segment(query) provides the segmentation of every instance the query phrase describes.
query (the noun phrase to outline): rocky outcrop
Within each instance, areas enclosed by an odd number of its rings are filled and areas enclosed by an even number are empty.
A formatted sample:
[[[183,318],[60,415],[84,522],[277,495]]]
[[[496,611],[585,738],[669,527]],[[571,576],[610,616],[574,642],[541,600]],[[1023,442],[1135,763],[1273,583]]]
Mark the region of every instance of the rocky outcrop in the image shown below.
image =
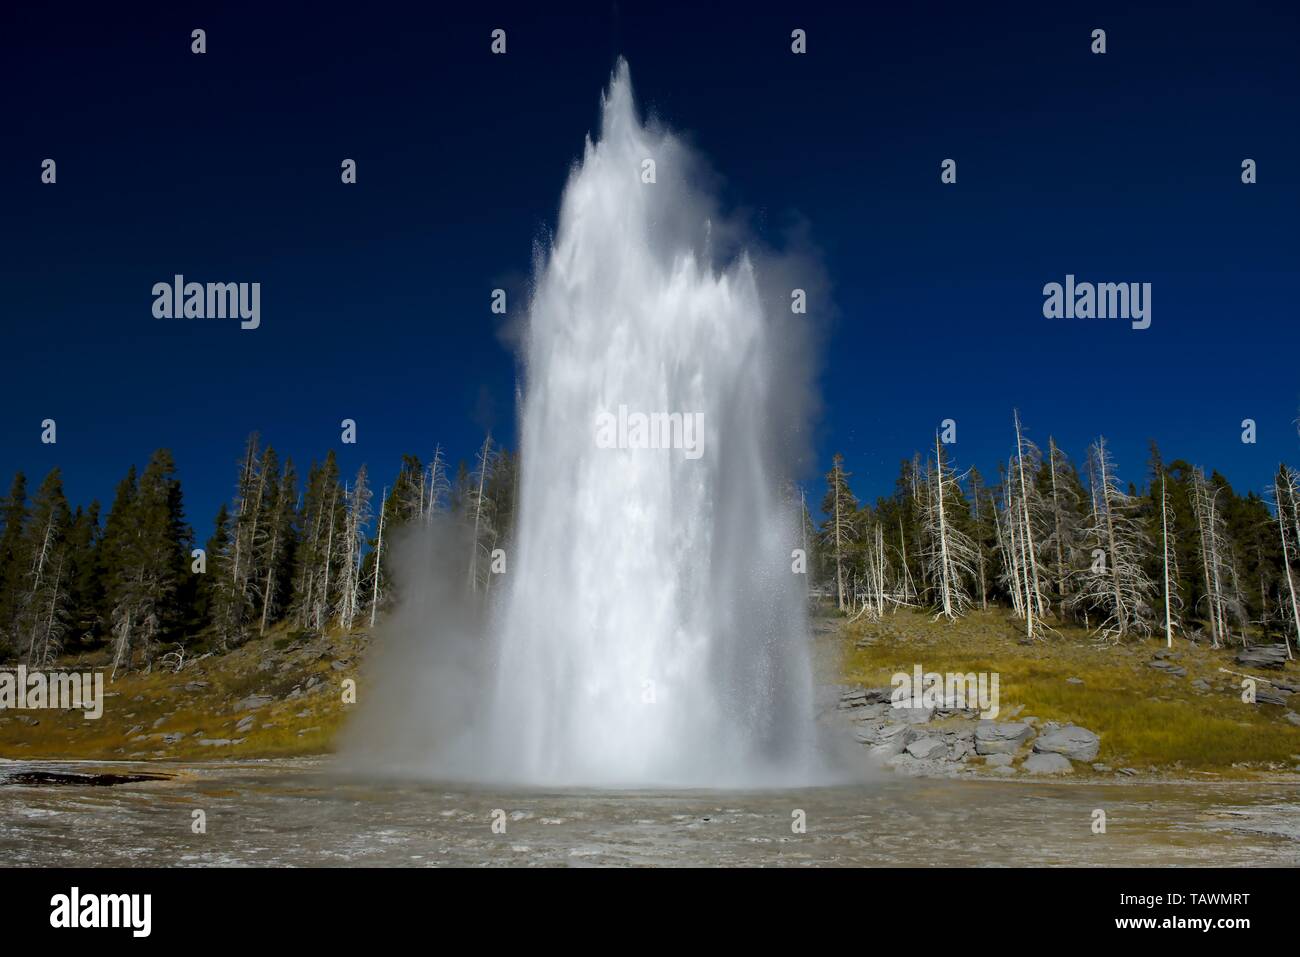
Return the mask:
[[[914,776],[949,776],[980,772],[1013,777],[1022,772],[1032,775],[1052,775],[1073,773],[1073,762],[1093,762],[1099,752],[1099,735],[1078,725],[1043,722],[1033,717],[1012,721],[982,720],[964,709],[934,708],[894,708],[890,702],[891,688],[857,688],[844,691],[837,706],[840,714],[852,723],[854,739],[870,749],[871,756],[901,773]],[[1122,774],[1105,765],[1093,764],[1093,769]],[[1029,753],[1022,762],[1020,758],[1028,748]]]
[[[1099,738],[1093,731],[1074,725],[1069,725],[1046,732],[1034,740],[1033,751],[1039,754],[1058,754],[1072,761],[1081,761],[1090,762],[1096,758],[1099,750]]]
[[[1033,726],[1022,722],[1000,722],[989,720],[981,720],[975,730],[974,741],[976,753],[981,755],[998,754],[1015,754],[1021,745],[1034,735]]]
[[[1254,668],[1260,668],[1283,669],[1287,660],[1287,652],[1284,645],[1261,645],[1244,649],[1236,655],[1235,659],[1238,664]]]
[[[1023,763],[1022,767],[1028,774],[1049,774],[1072,773],[1073,767],[1069,759],[1058,753],[1033,753]]]

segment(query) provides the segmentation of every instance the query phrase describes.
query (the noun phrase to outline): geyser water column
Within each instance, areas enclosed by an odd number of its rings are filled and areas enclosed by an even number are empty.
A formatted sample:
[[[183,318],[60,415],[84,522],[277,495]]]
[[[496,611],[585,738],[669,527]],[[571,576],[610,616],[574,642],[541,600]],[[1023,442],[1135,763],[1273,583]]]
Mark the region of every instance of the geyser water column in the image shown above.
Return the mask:
[[[804,578],[792,573],[791,548],[799,543],[794,510],[783,500],[780,452],[766,413],[780,400],[779,362],[750,261],[744,255],[719,272],[710,261],[712,203],[692,186],[696,169],[683,143],[638,121],[626,64],[620,61],[603,101],[600,140],[589,141],[564,190],[556,235],[539,262],[526,336],[519,517],[504,599],[492,637],[494,678],[484,746],[491,777],[537,784],[750,786],[809,780],[816,762]],[[599,434],[602,420],[675,413],[702,426],[696,449],[612,448]],[[634,424],[623,445],[640,445]]]

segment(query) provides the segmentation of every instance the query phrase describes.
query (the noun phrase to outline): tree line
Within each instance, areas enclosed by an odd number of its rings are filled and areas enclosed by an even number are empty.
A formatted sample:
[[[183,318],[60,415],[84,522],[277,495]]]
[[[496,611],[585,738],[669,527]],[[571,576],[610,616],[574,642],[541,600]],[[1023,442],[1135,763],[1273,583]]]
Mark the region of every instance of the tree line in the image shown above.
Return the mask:
[[[471,465],[461,461],[453,475],[441,446],[428,462],[405,454],[392,482],[377,491],[365,465],[345,479],[332,451],[310,467],[302,483],[293,463],[251,434],[237,464],[233,499],[218,509],[211,538],[200,545],[184,515],[182,489],[170,451],[156,450],[141,472],[132,466],[118,484],[107,514],[97,501],[73,508],[65,497],[60,469],[54,468],[31,495],[25,474],[17,473],[0,505],[0,659],[45,667],[61,654],[108,648],[114,671],[153,667],[158,656],[203,646],[225,651],[282,623],[312,632],[369,625],[395,594],[385,560],[392,539],[403,527],[445,516],[464,525],[468,533],[467,578],[472,588],[488,587],[490,552],[506,543],[513,524],[518,458],[486,437]]]
[[[856,500],[842,455],[834,455],[818,527],[804,505],[805,535],[817,548],[813,563],[824,591],[848,615],[875,619],[900,606],[926,607],[949,619],[995,604],[1008,608],[1032,639],[1048,638],[1064,624],[1079,625],[1110,641],[1158,634],[1171,644],[1176,633],[1217,646],[1255,642],[1286,642],[1300,637],[1300,471],[1281,463],[1274,474],[1268,499],[1253,492],[1238,495],[1223,476],[1178,458],[1167,462],[1153,440],[1141,486],[1123,479],[1104,436],[1091,444],[1080,468],[1049,435],[1045,451],[1032,441],[1015,412],[1008,428],[1008,457],[990,482],[975,467],[960,473],[939,433],[926,453],[902,462],[894,493],[868,505]]]

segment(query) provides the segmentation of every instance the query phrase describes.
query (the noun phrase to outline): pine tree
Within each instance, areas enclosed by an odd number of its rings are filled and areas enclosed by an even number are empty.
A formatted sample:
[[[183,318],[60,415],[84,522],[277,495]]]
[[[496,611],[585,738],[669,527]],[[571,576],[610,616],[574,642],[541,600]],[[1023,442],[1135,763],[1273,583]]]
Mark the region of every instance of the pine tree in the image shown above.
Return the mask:
[[[0,506],[0,522],[4,522],[0,535],[0,658],[16,653],[19,647],[18,620],[27,563],[23,552],[27,518],[26,476],[21,471],[15,474],[8,494]]]
[[[181,489],[169,451],[157,450],[135,484],[133,471],[119,488],[119,497],[110,516],[112,541],[111,578],[108,590],[109,618],[114,641],[113,676],[120,669],[132,669],[137,651],[141,654],[148,669],[159,644],[175,637],[186,613],[179,600],[183,576],[187,573],[190,533],[183,520]]]
[[[332,614],[333,604],[329,586],[334,531],[338,523],[339,508],[338,467],[332,450],[321,465],[313,464],[309,471],[305,494],[298,521],[301,529],[301,539],[296,557],[294,613],[299,627],[323,630]]]
[[[283,471],[275,482],[275,471],[268,460],[263,468],[271,470],[270,481],[274,483],[265,499],[264,514],[259,524],[259,537],[255,543],[257,560],[255,564],[260,582],[259,604],[260,608],[259,634],[264,634],[269,624],[278,620],[291,577],[296,538],[295,524],[296,475],[291,461],[287,461]]]
[[[102,639],[103,623],[99,616],[104,600],[104,583],[99,573],[99,551],[101,547],[101,532],[99,524],[100,507],[98,501],[94,501],[85,509],[78,507],[74,513],[68,540],[69,559],[71,566],[69,573],[70,639],[85,647],[97,645]]]

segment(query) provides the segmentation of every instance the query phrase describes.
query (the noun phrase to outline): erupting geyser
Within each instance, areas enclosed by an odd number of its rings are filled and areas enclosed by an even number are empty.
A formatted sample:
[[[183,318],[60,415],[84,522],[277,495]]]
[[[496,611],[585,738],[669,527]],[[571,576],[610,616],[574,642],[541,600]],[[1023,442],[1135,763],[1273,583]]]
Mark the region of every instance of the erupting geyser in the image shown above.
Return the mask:
[[[746,255],[720,271],[711,261],[711,203],[691,186],[693,164],[683,143],[638,121],[626,64],[620,61],[605,97],[599,141],[589,142],[565,189],[554,243],[539,263],[526,337],[519,516],[503,600],[491,627],[486,696],[473,749],[486,777],[532,784],[745,786],[809,781],[817,763],[804,576],[792,573],[791,549],[799,544],[795,511],[782,495],[784,461],[773,413],[783,401],[778,340],[761,304],[754,268]]]

